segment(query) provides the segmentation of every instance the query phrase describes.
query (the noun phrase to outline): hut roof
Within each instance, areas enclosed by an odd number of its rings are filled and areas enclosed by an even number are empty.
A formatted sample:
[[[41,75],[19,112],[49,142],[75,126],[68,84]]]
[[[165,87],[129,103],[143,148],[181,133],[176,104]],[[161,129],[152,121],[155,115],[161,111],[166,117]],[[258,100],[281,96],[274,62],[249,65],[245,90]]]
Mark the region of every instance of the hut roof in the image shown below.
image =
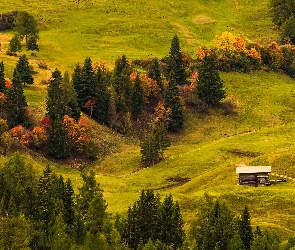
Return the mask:
[[[236,168],[236,172],[237,174],[242,173],[271,173],[271,166],[245,166],[241,167],[238,167]]]

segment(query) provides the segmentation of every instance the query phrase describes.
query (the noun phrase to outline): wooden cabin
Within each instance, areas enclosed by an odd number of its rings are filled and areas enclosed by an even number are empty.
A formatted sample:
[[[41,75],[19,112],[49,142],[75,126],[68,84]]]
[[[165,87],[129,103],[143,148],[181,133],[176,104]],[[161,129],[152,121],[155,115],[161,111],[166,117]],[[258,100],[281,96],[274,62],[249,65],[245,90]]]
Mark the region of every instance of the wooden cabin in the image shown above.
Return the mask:
[[[269,173],[271,173],[271,166],[242,166],[236,168],[236,173],[239,174],[239,185],[254,186],[263,186],[270,185],[269,178]]]

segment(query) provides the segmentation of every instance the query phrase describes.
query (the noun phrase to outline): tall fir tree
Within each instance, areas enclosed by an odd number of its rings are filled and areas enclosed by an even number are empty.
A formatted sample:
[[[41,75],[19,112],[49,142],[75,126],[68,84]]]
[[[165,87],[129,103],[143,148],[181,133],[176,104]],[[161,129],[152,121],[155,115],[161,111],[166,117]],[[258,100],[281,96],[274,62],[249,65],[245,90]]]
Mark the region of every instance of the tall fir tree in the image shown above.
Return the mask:
[[[127,218],[124,223],[122,236],[130,248],[134,249],[138,249],[137,248],[140,243],[145,244],[151,239],[156,239],[156,230],[159,208],[160,203],[159,201],[159,197],[154,194],[153,190],[142,190],[141,194],[138,200],[134,203],[132,207],[129,207],[128,212]]]
[[[65,111],[67,115],[73,118],[77,121],[80,118],[81,114],[79,106],[77,100],[77,94],[70,79],[69,73],[66,71],[64,74],[62,85],[62,87],[64,94],[64,98],[66,109],[66,111]]]
[[[245,206],[243,210],[242,215],[239,221],[238,222],[238,228],[239,234],[243,244],[245,250],[249,250],[251,249],[251,245],[254,237],[250,221],[250,215],[248,210],[248,206]]]
[[[11,128],[17,125],[25,125],[26,127],[26,122],[28,121],[26,109],[27,109],[27,103],[26,98],[24,94],[23,86],[21,80],[21,78],[17,70],[15,68],[13,75],[12,83],[11,87],[7,88],[4,108],[7,118],[7,122],[9,127]]]
[[[214,54],[207,54],[201,61],[200,66],[198,70],[198,74],[197,87],[196,89],[198,98],[206,103],[210,106],[216,106],[222,99],[226,97],[226,94],[224,89],[223,82],[220,77],[219,73],[217,69],[216,55]]]
[[[183,129],[184,124],[184,120],[183,107],[181,99],[177,85],[174,72],[172,71],[171,71],[169,76],[169,80],[168,87],[165,94],[165,107],[170,109],[171,111],[168,127],[169,130],[175,132],[180,130]]]
[[[133,119],[135,120],[139,118],[143,111],[144,107],[144,95],[143,90],[140,79],[138,73],[137,75],[134,84],[132,93],[131,110],[131,114]]]
[[[66,112],[65,108],[64,97],[64,93],[61,86],[62,84],[62,76],[60,71],[57,68],[52,74],[52,78],[49,84],[47,92],[46,107],[46,114],[50,120],[50,124],[48,134],[48,140],[47,153],[57,158],[63,158],[69,156],[70,153],[68,144],[66,139],[67,133],[65,127],[63,123],[63,119]]]
[[[148,74],[147,72],[148,77],[154,80],[156,80],[157,84],[160,88],[163,94],[164,89],[162,76],[161,75],[161,71],[159,61],[157,58],[154,58],[149,68],[148,69]]]
[[[175,35],[172,40],[172,41],[168,58],[167,62],[166,71],[165,69],[168,78],[169,78],[170,72],[174,70],[176,84],[179,85],[184,85],[187,81],[186,82],[187,75],[184,62],[183,60],[182,53],[180,47],[179,40],[177,35]]]
[[[29,84],[33,84],[34,82],[33,76],[32,75],[32,71],[29,65],[28,59],[27,58],[25,54],[23,54],[19,59],[16,65],[16,69],[18,72],[24,85]]]
[[[172,245],[174,249],[179,249],[182,245],[185,239],[185,233],[183,228],[184,224],[178,203],[174,203],[172,195],[166,196],[163,203],[160,207],[159,218],[157,222],[157,230],[158,232],[157,239],[164,243],[168,245]]]
[[[9,51],[14,52],[20,52],[22,49],[21,41],[18,35],[14,35],[12,39],[10,40],[9,44],[8,48],[9,46]]]
[[[94,94],[95,108],[93,114],[95,119],[96,119],[104,124],[109,124],[110,118],[109,105],[110,107],[110,92],[108,88],[110,84],[110,74],[104,70],[100,67],[98,67],[98,68],[95,75],[95,81]]]
[[[6,88],[5,87],[5,82],[6,84],[5,79],[4,64],[2,60],[0,63],[0,92],[4,93]]]

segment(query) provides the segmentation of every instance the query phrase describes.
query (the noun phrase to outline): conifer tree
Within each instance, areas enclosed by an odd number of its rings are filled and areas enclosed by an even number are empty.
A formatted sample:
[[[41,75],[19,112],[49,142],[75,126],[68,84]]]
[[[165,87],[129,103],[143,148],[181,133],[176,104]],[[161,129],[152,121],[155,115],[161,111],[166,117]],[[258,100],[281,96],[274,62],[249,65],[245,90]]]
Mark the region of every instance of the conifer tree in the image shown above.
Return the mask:
[[[155,196],[153,190],[142,190],[141,194],[138,200],[134,204],[133,206],[128,208],[128,214],[127,218],[124,223],[122,236],[130,248],[134,249],[138,249],[137,248],[140,243],[145,244],[151,239],[156,239],[156,230],[158,215],[159,201],[159,197]]]
[[[220,78],[218,70],[217,71],[216,55],[212,54],[209,54],[204,57],[201,62],[198,72],[197,88],[196,89],[198,98],[206,103],[210,106],[216,106],[226,95],[223,84],[223,82]]]
[[[99,183],[96,182],[94,172],[92,171],[88,174],[82,171],[81,175],[83,180],[83,186],[79,188],[79,193],[77,196],[77,210],[79,215],[80,215],[83,222],[86,223],[86,230],[91,232],[89,233],[94,233],[98,232],[101,228],[104,218],[105,218],[107,205],[103,197],[103,192],[99,186]]]
[[[48,145],[47,149],[48,154],[58,158],[62,158],[68,156],[70,152],[69,151],[69,147],[66,138],[67,133],[65,127],[63,123],[63,119],[66,112],[65,107],[63,91],[61,86],[62,84],[62,78],[61,73],[57,68],[52,74],[52,78],[49,84],[48,89],[46,104],[46,114],[50,119],[50,125],[48,135]]]
[[[174,72],[172,70],[170,73],[168,87],[165,94],[165,107],[170,109],[171,111],[170,118],[168,126],[169,131],[178,131],[182,129],[184,125],[184,121],[183,106],[181,100],[181,99],[177,85]]]
[[[239,219],[238,224],[239,234],[241,239],[245,250],[250,250],[252,241],[253,241],[254,236],[253,235],[252,228],[250,222],[250,217],[249,213],[248,208],[249,207],[245,206],[240,220]]]
[[[143,89],[141,85],[140,79],[138,73],[137,75],[134,84],[132,94],[131,113],[133,119],[136,120],[142,113],[144,106],[144,98]]]
[[[54,224],[52,228],[52,233],[51,248],[49,249],[54,250],[66,250],[71,249],[72,243],[72,241],[69,236],[66,232],[67,230],[67,226],[63,219],[63,218],[62,214],[59,214],[56,219]]]
[[[149,78],[156,80],[156,81],[162,92],[163,92],[164,88],[163,85],[163,81],[161,75],[161,71],[159,61],[156,57],[152,62],[149,68],[148,69],[148,74],[147,74]]]
[[[178,37],[179,36],[175,35],[172,40],[172,41],[168,58],[167,63],[166,70],[167,78],[170,78],[170,72],[173,71],[175,75],[175,80],[177,85],[184,85],[186,82],[187,75],[185,69],[185,65],[183,60]]]
[[[30,36],[26,45],[26,49],[29,50],[35,51],[33,50],[39,51],[39,47],[37,43],[37,38],[34,36],[31,37]]]
[[[95,75],[95,80],[94,99],[95,101],[94,118],[103,123],[108,124],[110,120],[110,113],[109,109],[110,103],[110,92],[108,89],[110,78],[109,73],[104,71],[99,67]]]
[[[0,64],[0,92],[4,93],[5,91],[5,82],[6,84],[5,80],[4,65],[3,61],[1,61]]]
[[[73,118],[77,121],[80,118],[81,114],[79,106],[77,100],[77,94],[70,79],[69,73],[66,71],[64,74],[62,85],[62,87],[64,94],[64,99],[66,111],[65,111],[67,115]]]
[[[25,54],[23,54],[19,59],[16,65],[16,69],[19,74],[24,85],[27,84],[32,84],[34,83],[34,79],[33,78],[31,68],[30,70],[28,59],[27,59]]]
[[[185,233],[183,229],[184,224],[178,203],[174,203],[172,195],[166,196],[163,203],[160,207],[159,218],[157,222],[157,228],[158,232],[157,239],[164,243],[168,245],[173,245],[173,249],[179,249],[182,245],[184,241],[185,237]]]
[[[75,220],[74,201],[74,192],[71,180],[69,179],[68,179],[65,184],[64,189],[64,194],[62,200],[63,200],[64,210],[63,219],[64,217],[64,221],[68,226],[73,225]]]
[[[8,48],[9,46],[9,51],[14,52],[20,52],[22,49],[22,47],[20,39],[18,35],[14,35],[12,39],[10,40],[9,44]]]
[[[7,88],[6,94],[6,98],[4,108],[7,118],[7,122],[9,127],[11,128],[17,125],[25,125],[27,118],[26,110],[27,106],[27,102],[24,93],[23,87],[21,82],[21,78],[17,70],[15,69],[13,74],[12,85],[11,87]]]

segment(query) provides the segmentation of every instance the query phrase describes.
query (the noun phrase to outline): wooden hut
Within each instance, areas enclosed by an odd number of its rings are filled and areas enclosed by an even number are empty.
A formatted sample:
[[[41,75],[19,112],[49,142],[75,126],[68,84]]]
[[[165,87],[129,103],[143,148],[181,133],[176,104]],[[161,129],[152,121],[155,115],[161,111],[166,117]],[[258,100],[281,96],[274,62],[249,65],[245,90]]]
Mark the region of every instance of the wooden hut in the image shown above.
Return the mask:
[[[271,173],[271,166],[243,166],[241,167],[237,167],[236,169],[236,173],[239,174],[239,185],[256,186],[263,186],[270,185],[269,178],[269,173]]]

